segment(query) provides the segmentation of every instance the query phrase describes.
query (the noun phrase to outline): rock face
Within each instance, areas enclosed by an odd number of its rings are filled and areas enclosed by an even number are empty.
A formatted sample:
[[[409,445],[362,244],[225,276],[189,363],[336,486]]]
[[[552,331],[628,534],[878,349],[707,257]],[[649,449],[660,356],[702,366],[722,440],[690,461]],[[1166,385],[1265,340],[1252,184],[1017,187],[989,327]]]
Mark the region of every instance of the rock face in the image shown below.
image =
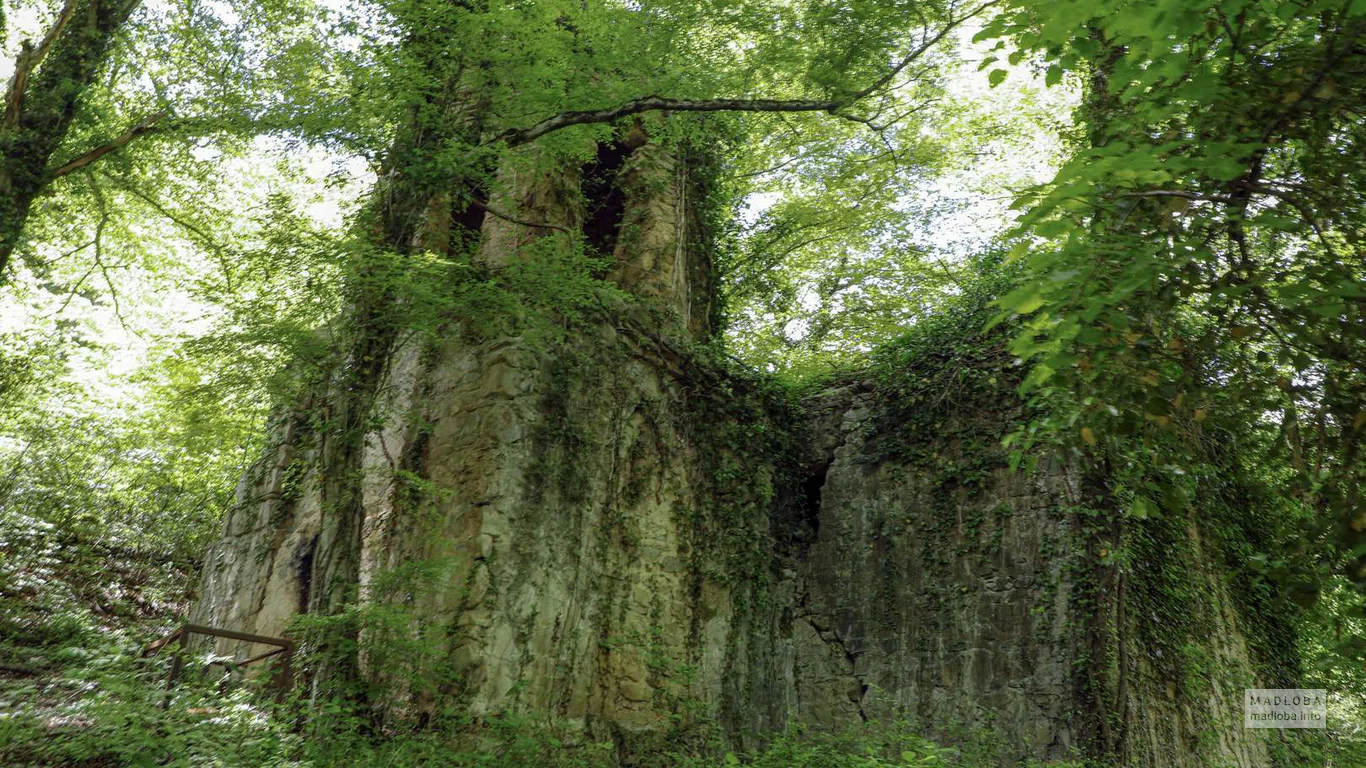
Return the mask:
[[[768,534],[762,508],[724,524],[741,528],[708,532],[707,465],[688,435],[695,417],[686,393],[654,349],[642,348],[630,333],[603,326],[598,337],[574,345],[586,359],[567,365],[562,354],[536,353],[511,340],[447,345],[426,360],[414,353],[398,359],[388,407],[408,417],[373,437],[367,459],[367,522],[363,577],[374,599],[399,599],[448,637],[439,653],[454,675],[450,694],[473,715],[517,709],[624,729],[661,728],[686,701],[723,702],[719,692],[733,681],[734,668],[770,662],[736,647],[764,634],[763,618],[740,611],[734,596],[752,591],[748,583],[727,583],[730,553],[698,538],[752,536],[760,556]],[[197,621],[278,636],[306,600],[309,556],[324,518],[306,470],[291,497],[286,478],[307,449],[290,442],[292,424],[277,433],[282,446],[260,474],[244,483],[224,535],[208,558]],[[771,486],[774,468],[757,466],[748,481]],[[414,581],[393,576],[420,562],[425,574]],[[414,496],[405,481],[417,473],[426,491]],[[776,672],[766,670],[756,676],[767,683]],[[782,722],[759,718],[769,729]]]
[[[360,594],[399,620],[365,625],[365,673],[382,683],[395,717],[454,710],[477,717],[509,712],[541,714],[622,744],[626,761],[657,737],[713,727],[732,743],[750,743],[794,720],[836,730],[868,720],[901,721],[951,740],[989,742],[1002,763],[1112,751],[1144,766],[1266,765],[1260,732],[1241,729],[1240,689],[1254,674],[1243,623],[1216,570],[1200,565],[1201,601],[1184,609],[1210,612],[1217,631],[1189,642],[1220,674],[1174,678],[1168,662],[1152,659],[1141,645],[1149,618],[1126,611],[1077,507],[1083,479],[1074,467],[1043,461],[1032,472],[1010,473],[996,447],[1009,405],[962,429],[928,430],[902,423],[896,396],[855,381],[792,405],[759,395],[760,384],[695,361],[685,352],[687,335],[705,333],[709,299],[708,270],[688,201],[689,180],[675,159],[638,151],[620,171],[625,204],[610,280],[665,307],[670,322],[632,306],[610,307],[568,339],[545,346],[523,337],[481,338],[455,329],[439,344],[399,344],[389,363],[362,461],[365,517]],[[269,451],[241,483],[222,538],[208,553],[196,622],[278,636],[308,604],[313,557],[330,512],[319,494],[316,402],[306,395],[274,427]],[[587,219],[566,194],[523,194],[522,218],[576,224]],[[487,244],[534,241],[522,224],[485,221]],[[1173,567],[1198,568],[1198,531],[1180,528],[1190,556]]]
[[[1081,516],[1087,479],[1077,468],[1044,460],[1029,472],[1011,473],[995,443],[1017,409],[997,408],[964,421],[951,415],[933,430],[897,423],[900,407],[876,391],[851,395],[848,389],[827,395],[811,410],[828,445],[815,461],[828,463],[820,487],[816,536],[801,564],[794,626],[796,713],[800,720],[831,728],[860,720],[908,720],[950,741],[985,740],[995,743],[1003,760],[1048,759],[1094,753],[1099,742],[1130,764],[1158,766],[1268,766],[1267,746],[1260,732],[1242,728],[1240,696],[1256,679],[1248,637],[1229,591],[1208,563],[1219,558],[1201,548],[1195,522],[1174,525],[1183,577],[1196,584],[1187,603],[1165,608],[1209,617],[1210,633],[1183,638],[1182,652],[1202,660],[1203,667],[1177,674],[1167,662],[1157,669],[1150,637],[1163,631],[1158,615],[1138,616],[1107,572],[1097,573],[1095,531]],[[1148,564],[1136,563],[1128,578],[1147,579]]]
[[[804,719],[831,724],[858,717],[886,720],[908,717],[931,727],[1005,725],[1018,752],[1040,756],[1064,756],[1082,743],[1070,716],[1074,706],[1070,666],[1076,657],[1070,582],[1064,572],[1076,543],[1067,519],[1057,511],[1076,495],[1076,480],[1066,467],[1044,466],[1028,476],[957,454],[949,460],[966,468],[947,482],[927,466],[878,458],[875,405],[857,402],[838,415],[840,444],[833,450],[820,492],[819,529],[803,571],[802,635],[820,641],[803,643],[813,670],[832,641],[840,648],[847,689],[861,694],[829,698],[831,686],[799,681],[799,688],[810,689],[799,710]],[[950,445],[935,446],[932,436],[926,444],[952,454]]]

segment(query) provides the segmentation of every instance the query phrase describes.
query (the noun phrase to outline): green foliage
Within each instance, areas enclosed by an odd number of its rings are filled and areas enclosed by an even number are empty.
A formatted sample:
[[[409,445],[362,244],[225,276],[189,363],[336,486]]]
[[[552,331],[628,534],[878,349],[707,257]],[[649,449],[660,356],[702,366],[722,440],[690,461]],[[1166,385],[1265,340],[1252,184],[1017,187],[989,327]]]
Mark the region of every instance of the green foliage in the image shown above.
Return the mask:
[[[792,499],[779,497],[779,489],[794,487],[800,431],[796,408],[798,391],[781,381],[737,369],[727,358],[718,359],[718,346],[698,348],[697,383],[689,394],[688,433],[704,463],[707,506],[693,511],[692,538],[697,570],[720,583],[739,581],[763,588],[773,576],[774,554],[767,545],[772,517],[796,516]],[[758,600],[761,592],[751,594]]]
[[[805,117],[786,121],[795,135],[755,119],[749,131],[768,136],[743,148],[742,189],[748,200],[773,202],[755,215],[743,213],[734,252],[717,261],[736,350],[754,364],[827,373],[926,312],[914,302],[918,296],[927,304],[954,279],[912,244],[915,219],[895,212],[907,196],[901,178],[932,178],[947,152],[924,138],[923,120],[934,119],[928,110],[915,121],[878,131],[830,118]],[[934,100],[933,85],[923,82],[917,91],[900,96],[908,103]]]
[[[171,708],[161,709],[164,668],[159,664],[144,663],[116,651],[93,659],[91,667],[99,670],[95,679],[61,680],[15,693],[32,695],[0,722],[0,758],[17,767],[65,765],[115,765],[122,766],[175,765],[271,766],[303,764],[290,756],[297,751],[300,737],[268,719],[268,709],[252,701],[245,691],[222,697],[210,686],[182,686]]]
[[[191,563],[144,555],[116,546],[75,538],[45,521],[13,513],[0,520],[0,532],[6,543],[6,551],[0,563],[0,607],[4,608],[0,625],[0,656],[9,671],[23,677],[78,663],[104,645],[125,637],[141,623],[159,620],[172,611],[182,610]]]
[[[916,729],[905,723],[885,723],[869,722],[862,727],[836,733],[816,733],[793,727],[778,735],[764,748],[748,753],[726,753],[722,759],[688,760],[679,763],[680,768],[722,768],[726,766],[747,766],[751,768],[782,768],[789,766],[809,768],[971,768],[998,765],[995,755],[977,753],[971,746],[964,748],[943,747],[917,734]],[[1069,762],[1038,763],[1030,761],[1027,768],[1081,768],[1080,764]]]
[[[926,237],[940,183],[995,140],[1047,122],[1048,99],[1029,95],[1009,119],[955,101],[948,48],[935,49],[857,104],[805,113],[589,120],[514,148],[516,132],[553,116],[614,107],[640,97],[840,100],[861,92],[945,26],[953,7],[943,2],[734,0],[483,2],[389,0],[342,9],[286,0],[235,3],[147,5],[119,30],[96,78],[63,86],[81,93],[52,159],[63,164],[141,123],[156,127],[93,164],[45,182],[32,214],[0,224],[25,234],[0,309],[0,515],[3,652],[30,678],[72,664],[74,677],[23,682],[14,691],[33,700],[0,721],[0,756],[11,762],[310,764],[593,765],[611,760],[608,746],[533,718],[466,719],[458,710],[436,712],[454,730],[484,729],[484,743],[456,743],[437,729],[383,733],[376,711],[325,698],[306,738],[294,729],[302,701],[274,709],[239,693],[226,700],[188,685],[161,711],[155,666],[128,661],[119,624],[162,615],[99,594],[103,558],[154,555],[181,564],[204,550],[269,409],[309,385],[366,398],[384,363],[364,354],[408,342],[519,335],[546,349],[564,349],[590,321],[631,301],[600,280],[611,264],[558,224],[495,267],[478,261],[476,226],[435,238],[432,220],[523,215],[496,209],[520,175],[560,175],[594,162],[600,147],[648,130],[654,142],[711,158],[694,164],[732,348],[754,366],[812,384],[864,362],[892,405],[877,444],[897,457],[933,460],[941,485],[972,486],[999,464],[1002,429],[1016,465],[1052,448],[1105,474],[1086,511],[1097,545],[1090,567],[1129,579],[1132,609],[1168,620],[1142,637],[1194,697],[1217,671],[1199,641],[1213,627],[1178,606],[1218,602],[1182,569],[1202,556],[1222,559],[1266,679],[1307,678],[1361,696],[1361,585],[1366,583],[1362,434],[1366,432],[1362,88],[1366,7],[1361,2],[1009,0],[978,37],[1000,41],[982,79],[1001,94],[1035,66],[1049,85],[1087,81],[1089,96],[1066,133],[1073,152],[1049,183],[1021,195],[1012,266],[964,259]],[[693,537],[705,573],[768,576],[767,524],[795,467],[794,393],[784,383],[703,362],[690,401],[714,507],[695,511]],[[357,654],[388,670],[397,689],[436,702],[460,683],[442,668],[446,639],[397,598],[304,621],[311,652]],[[755,754],[726,756],[719,765],[971,765],[976,758],[896,732],[829,737],[789,732]],[[436,589],[444,570],[423,562],[392,576],[395,595]],[[961,440],[974,462],[916,455],[929,431]],[[183,572],[117,573],[167,602]],[[0,9],[0,46],[9,61],[19,39],[12,2]],[[1196,518],[1211,547],[1193,552],[1185,535]],[[381,709],[392,704],[381,685],[357,697]],[[1291,761],[1318,748],[1283,741]],[[1011,323],[987,328],[991,301]],[[717,764],[718,757],[678,756],[681,765]],[[565,445],[574,447],[573,424],[555,424]],[[417,476],[403,478],[414,494],[433,491]]]
[[[892,94],[884,115],[867,124],[814,115],[760,117],[745,122],[747,140],[728,152],[737,166],[728,184],[740,203],[717,261],[731,346],[751,365],[802,379],[823,377],[857,365],[879,345],[897,338],[906,328],[934,318],[970,282],[978,249],[994,246],[1006,222],[984,214],[1001,187],[1015,186],[1034,171],[1027,162],[1048,164],[1049,121],[1056,119],[1057,102],[1028,83],[1001,103],[972,98],[970,73],[955,56],[970,57],[972,51],[948,44],[910,82]],[[960,187],[970,187],[972,197],[953,197]]]
[[[1270,460],[1293,471],[1276,481],[1314,512],[1315,536],[1330,535],[1338,551],[1326,557],[1356,580],[1361,534],[1350,522],[1360,516],[1362,459],[1358,446],[1366,410],[1359,260],[1348,255],[1361,249],[1360,194],[1366,167],[1356,161],[1362,93],[1349,73],[1359,66],[1365,9],[1342,3],[1161,3],[1112,9],[1081,1],[1064,3],[1013,3],[981,35],[1004,37],[1065,71],[1088,74],[1092,89],[1082,116],[1090,139],[1048,185],[1022,198],[1024,228],[1045,244],[1029,255],[1030,279],[1000,304],[1009,313],[1028,317],[1013,350],[1034,365],[1025,387],[1040,399],[1056,399],[1082,393],[1065,416],[1040,426],[1049,434],[1118,451],[1155,432],[1223,430],[1268,451]],[[1154,514],[1159,501],[1133,486],[1132,514]],[[1274,443],[1248,434],[1269,428],[1268,412],[1282,433]]]
[[[1158,518],[1198,518],[1237,575],[1234,592],[1251,618],[1267,679],[1296,679],[1302,653],[1306,683],[1319,680],[1349,701],[1360,700],[1361,684],[1346,670],[1360,640],[1346,584],[1363,585],[1362,428],[1366,423],[1361,258],[1362,153],[1360,69],[1366,10],[1360,3],[1168,2],[1116,5],[1079,0],[1059,3],[1012,2],[982,31],[981,39],[997,38],[1000,55],[1036,55],[1048,64],[1051,78],[1084,77],[1089,85],[1073,157],[1049,183],[1021,197],[1022,229],[1034,238],[1015,252],[1029,272],[1018,290],[1002,298],[998,306],[1023,324],[1011,350],[1032,365],[1023,389],[1042,409],[1014,438],[1017,447],[1049,442],[1113,469],[1113,491],[1125,520],[1137,530],[1163,525]],[[1186,579],[1140,571],[1139,586],[1178,590]],[[1299,627],[1301,648],[1276,624],[1289,618]],[[1132,562],[1151,562],[1151,548]]]
[[[974,261],[961,292],[946,300],[940,311],[909,328],[898,338],[878,348],[872,356],[875,374],[881,384],[911,409],[923,409],[927,398],[938,398],[940,403],[951,404],[960,394],[970,396],[955,409],[965,413],[980,405],[982,397],[997,397],[1011,386],[1013,360],[1005,352],[1006,334],[986,327],[991,314],[991,304],[1010,290],[1019,278],[1020,270],[1003,264],[998,255],[988,255]]]
[[[0,485],[0,507],[8,517],[41,521],[73,540],[163,554],[182,560],[197,558],[217,531],[218,517],[230,497],[235,477],[243,468],[244,448],[252,444],[257,424],[254,418],[236,419],[231,412],[198,412],[179,408],[174,393],[182,382],[162,383],[166,399],[110,401],[125,392],[114,384],[114,398],[100,391],[99,382],[79,383],[66,379],[72,366],[54,353],[26,391],[11,391],[9,408],[0,407],[0,462],[8,476]],[[29,361],[44,360],[36,354]]]

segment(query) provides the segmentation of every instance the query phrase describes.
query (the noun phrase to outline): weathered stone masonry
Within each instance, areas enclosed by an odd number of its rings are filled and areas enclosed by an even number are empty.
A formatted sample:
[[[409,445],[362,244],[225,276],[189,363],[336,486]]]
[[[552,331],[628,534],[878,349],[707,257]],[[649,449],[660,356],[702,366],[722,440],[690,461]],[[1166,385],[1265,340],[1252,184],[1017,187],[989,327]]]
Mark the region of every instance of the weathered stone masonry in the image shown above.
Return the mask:
[[[459,680],[443,693],[476,717],[506,711],[544,714],[597,733],[630,740],[691,723],[714,722],[736,743],[781,728],[792,718],[832,730],[870,720],[905,720],[950,739],[993,734],[1004,760],[1065,757],[1087,751],[1097,696],[1078,680],[1087,646],[1084,602],[1077,599],[1085,543],[1068,512],[1079,481],[1070,467],[1045,461],[1031,474],[988,462],[974,488],[945,486],[929,465],[879,451],[893,402],[870,384],[855,382],[814,396],[778,425],[759,412],[721,412],[708,402],[745,385],[688,359],[685,337],[705,333],[710,299],[705,248],[688,201],[692,182],[674,155],[649,145],[627,157],[618,174],[624,209],[609,280],[664,307],[676,321],[660,328],[649,313],[627,307],[609,309],[574,341],[543,350],[516,338],[472,339],[455,329],[440,346],[401,345],[394,354],[365,454],[364,595],[381,574],[410,563],[439,563],[436,582],[404,598],[424,624],[444,629],[444,656]],[[318,497],[318,470],[305,399],[276,422],[268,453],[242,482],[221,539],[209,552],[196,621],[278,636],[307,602],[309,558],[326,518]],[[1213,683],[1198,699],[1172,689],[1135,655],[1127,708],[1128,751],[1137,765],[1264,765],[1267,753],[1257,733],[1241,729],[1232,684]],[[493,201],[530,220],[582,226],[574,173],[513,185],[520,193]],[[1216,572],[1206,574],[1222,629],[1207,645],[1222,667],[1251,679],[1247,644]],[[496,265],[542,233],[490,215],[484,223],[483,259]],[[785,454],[751,450],[781,429],[799,443]],[[910,435],[932,455],[964,451],[936,434]],[[752,438],[721,446],[715,436],[731,428]],[[1193,744],[1190,729],[1211,730],[1217,737]],[[406,479],[417,476],[428,491],[414,496]]]

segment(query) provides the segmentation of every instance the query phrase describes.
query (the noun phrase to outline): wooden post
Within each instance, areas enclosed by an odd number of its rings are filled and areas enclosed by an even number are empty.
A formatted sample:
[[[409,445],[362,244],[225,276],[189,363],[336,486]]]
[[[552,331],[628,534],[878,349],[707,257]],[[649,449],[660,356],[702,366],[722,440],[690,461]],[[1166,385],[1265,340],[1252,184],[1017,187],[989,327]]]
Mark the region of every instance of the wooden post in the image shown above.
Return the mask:
[[[172,690],[182,670],[187,631],[185,625],[175,632],[173,637],[170,641],[178,644],[173,656],[170,671],[168,676],[161,706],[162,709],[168,709]]]
[[[278,668],[275,676],[274,683],[278,690],[281,701],[292,687],[292,658],[294,650],[294,643],[286,638],[286,643],[283,647]]]

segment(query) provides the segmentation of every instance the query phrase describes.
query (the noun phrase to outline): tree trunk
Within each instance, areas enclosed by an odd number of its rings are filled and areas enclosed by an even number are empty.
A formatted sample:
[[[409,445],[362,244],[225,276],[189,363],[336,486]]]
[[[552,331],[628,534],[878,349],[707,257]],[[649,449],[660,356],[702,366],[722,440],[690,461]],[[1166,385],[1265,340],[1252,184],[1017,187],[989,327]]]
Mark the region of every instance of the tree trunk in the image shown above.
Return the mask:
[[[0,285],[7,279],[9,260],[19,243],[31,206],[52,180],[54,155],[65,139],[81,97],[95,79],[114,38],[141,0],[68,0],[49,34],[36,47],[27,41],[15,64],[15,74],[8,88],[0,123]]]

